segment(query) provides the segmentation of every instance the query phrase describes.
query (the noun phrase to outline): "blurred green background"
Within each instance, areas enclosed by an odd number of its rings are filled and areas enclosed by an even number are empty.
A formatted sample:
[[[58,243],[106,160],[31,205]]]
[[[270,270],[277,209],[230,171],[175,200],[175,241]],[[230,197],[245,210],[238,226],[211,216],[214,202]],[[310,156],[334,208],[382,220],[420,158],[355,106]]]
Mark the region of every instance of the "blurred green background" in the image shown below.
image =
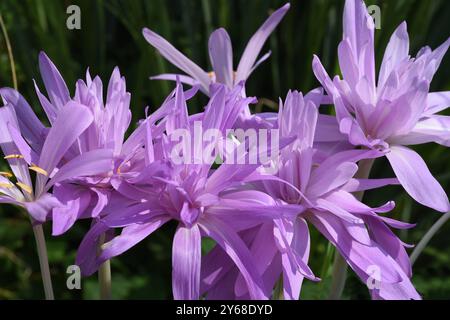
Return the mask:
[[[237,62],[247,41],[273,9],[283,5],[285,1],[267,0],[240,1],[236,0],[83,0],[77,1],[55,0],[0,0],[0,11],[13,49],[19,89],[44,120],[34,92],[33,79],[43,88],[38,71],[37,57],[40,50],[44,50],[59,67],[72,93],[76,79],[84,77],[86,68],[90,67],[91,73],[100,75],[106,83],[114,66],[118,65],[127,80],[128,89],[132,92],[132,108],[135,122],[143,116],[146,105],[155,110],[174,85],[170,83],[148,80],[149,76],[175,70],[148,45],[141,35],[141,29],[146,26],[161,34],[200,66],[209,68],[207,42],[210,31],[223,26],[230,32]],[[293,0],[291,9],[266,45],[265,50],[272,50],[272,56],[252,76],[247,85],[249,94],[264,98],[257,110],[270,110],[279,96],[284,96],[290,88],[306,91],[318,86],[311,71],[312,54],[318,54],[329,71],[339,72],[337,64],[337,46],[342,34],[341,19],[344,0]],[[168,225],[113,262],[113,297],[135,299],[171,299],[171,242],[174,226]],[[0,207],[0,299],[43,299],[43,293],[33,236],[27,217],[15,208],[5,205]],[[423,44],[434,48],[447,39],[450,29],[450,0],[382,0],[365,2],[380,5],[382,16],[381,28],[376,35],[377,58],[379,63],[390,35],[401,21],[407,20],[414,55]],[[450,299],[450,224],[447,224],[432,241],[414,267],[414,284],[425,299]],[[82,290],[69,291],[66,287],[66,268],[73,263],[77,247],[89,226],[88,221],[79,223],[67,235],[50,239],[50,228],[46,226],[50,262],[56,297],[60,299],[98,299],[98,288],[95,276],[82,280]],[[416,229],[401,232],[400,236],[406,243],[417,243],[440,214],[414,203],[400,188],[391,187],[367,193],[366,199],[369,204],[380,204],[392,199],[398,202],[393,217],[416,223]],[[306,282],[302,294],[303,298],[318,299],[326,297],[329,280],[331,251],[323,237],[313,232],[313,249],[310,260],[313,270],[324,279],[321,283]],[[450,191],[450,151],[433,144],[418,148],[445,190]],[[4,35],[0,32],[0,86],[13,86],[10,63]],[[433,83],[433,90],[450,90],[450,57],[447,55]],[[365,287],[351,274],[343,295],[348,299],[367,299],[368,295]],[[66,27],[66,7],[76,3],[81,9],[81,30],[70,31]],[[372,177],[386,177],[393,174],[381,159],[374,168]],[[191,105],[193,112],[201,109],[205,99],[198,98]],[[211,244],[205,242],[205,251]]]

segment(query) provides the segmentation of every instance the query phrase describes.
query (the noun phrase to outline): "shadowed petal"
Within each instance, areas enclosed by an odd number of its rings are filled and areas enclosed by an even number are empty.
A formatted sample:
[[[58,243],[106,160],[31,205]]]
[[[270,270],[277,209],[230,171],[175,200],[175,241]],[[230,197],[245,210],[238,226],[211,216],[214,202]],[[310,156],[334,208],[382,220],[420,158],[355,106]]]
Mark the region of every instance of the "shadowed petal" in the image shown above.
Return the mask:
[[[41,93],[39,88],[34,80],[33,80],[36,93],[38,97],[40,103],[45,112],[50,123],[51,124],[56,120],[58,109],[56,109],[52,103]]]
[[[11,123],[7,123],[7,129],[9,132],[11,137],[14,142],[15,146],[18,148],[19,152],[24,158],[25,161],[30,165],[38,162],[39,157],[36,152],[34,152],[22,136],[20,131],[18,130],[17,126]]]
[[[80,268],[83,276],[89,276],[96,272],[101,263],[98,263],[97,257],[100,239],[101,235],[105,233],[109,228],[101,220],[93,225],[89,231],[85,235],[78,249],[76,259],[76,263]]]
[[[15,131],[19,131],[19,124],[18,124],[14,109],[9,105],[0,108],[0,147],[4,155],[4,156],[13,155],[20,155],[21,153],[20,149],[17,146],[11,134],[11,130],[6,129],[9,127],[15,127]],[[12,158],[7,160],[8,163],[14,175],[18,180],[20,182],[30,186],[32,185],[28,167],[25,159],[16,158]]]
[[[66,184],[62,185],[58,185],[53,191],[55,197],[61,202],[61,206],[53,209],[52,216],[52,235],[57,236],[64,233],[72,227],[76,220],[80,218],[89,205],[91,199],[90,192],[83,190],[80,188],[71,184]]]
[[[39,55],[39,64],[41,75],[51,102],[56,109],[60,109],[69,102],[70,98],[69,90],[60,73],[56,67],[53,63],[43,51]]]
[[[238,235],[228,226],[218,219],[210,216],[206,219],[202,220],[201,225],[202,230],[206,233],[206,235],[215,240],[227,253],[234,262],[241,272],[245,279],[247,284],[250,296],[252,299],[263,300],[267,299],[264,293],[264,288],[261,277],[256,266],[254,265],[253,258],[248,248]]]
[[[345,225],[341,223],[341,220],[333,215],[324,213],[316,213],[308,216],[308,220],[312,222],[323,235],[338,248],[340,252],[347,262],[358,275],[365,283],[371,275],[369,270],[374,266],[380,269],[381,282],[392,283],[396,283],[402,280],[400,275],[394,266],[398,264],[379,247],[377,243],[371,243],[371,245],[362,244],[360,241],[357,241],[349,234]]]
[[[46,129],[33,111],[31,107],[22,95],[13,89],[7,88],[0,89],[0,94],[3,98],[7,104],[11,105],[14,109],[17,119],[19,125],[20,131],[24,137],[33,149],[37,152],[41,150],[44,140]]]

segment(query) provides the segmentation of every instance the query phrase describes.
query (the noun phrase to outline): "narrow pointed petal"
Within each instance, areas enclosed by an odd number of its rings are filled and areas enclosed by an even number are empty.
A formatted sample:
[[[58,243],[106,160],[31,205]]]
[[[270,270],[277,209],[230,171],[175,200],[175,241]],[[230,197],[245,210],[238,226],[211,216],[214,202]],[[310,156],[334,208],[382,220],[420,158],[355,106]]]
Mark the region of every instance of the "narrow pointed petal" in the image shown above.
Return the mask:
[[[442,92],[437,92],[429,93],[427,99],[427,107],[425,111],[426,115],[431,115],[437,113],[446,109],[450,106],[450,91],[446,91]]]
[[[303,219],[298,219],[294,224],[294,234],[291,246],[296,255],[298,260],[303,262],[303,268],[307,267],[310,250],[310,241],[309,232],[306,221]],[[302,285],[306,271],[310,273],[310,279],[317,280],[321,280],[318,278],[313,279],[314,276],[309,268],[309,267],[302,273],[287,267],[283,267],[283,290],[285,299],[292,300],[298,300],[299,298]],[[286,261],[286,255],[282,255],[283,266],[287,265]]]
[[[51,102],[56,109],[60,109],[69,102],[70,98],[69,90],[60,73],[56,67],[53,63],[43,51],[39,55],[39,64],[41,75]]]
[[[233,87],[234,70],[233,69],[233,57],[232,46],[230,38],[228,34],[225,29],[221,28],[212,33],[209,40],[209,53],[213,69],[216,77],[216,81],[224,84],[231,88]]]
[[[50,123],[51,124],[56,120],[57,116],[58,109],[40,92],[40,90],[35,81],[33,81],[34,83],[36,93],[38,97],[40,103],[45,112]]]
[[[376,189],[389,185],[399,185],[400,183],[397,178],[388,178],[384,179],[351,179],[342,189],[346,191],[351,193],[356,192],[369,190]]]
[[[0,94],[3,98],[7,104],[11,105],[14,109],[19,125],[20,130],[22,134],[27,141],[33,149],[37,152],[41,150],[45,136],[46,128],[38,118],[34,112],[31,107],[22,95],[13,89],[7,88],[0,89]]]
[[[64,156],[67,150],[73,145],[76,140],[89,126],[93,122],[93,117],[90,110],[86,107],[74,102],[69,102],[66,106],[61,109],[55,122],[49,132],[43,147],[39,163],[39,167],[51,174]],[[47,179],[43,179],[40,175],[38,179],[37,191],[41,192]]]
[[[372,291],[371,293],[372,299],[377,300],[422,300],[421,296],[414,287],[412,283],[408,278],[400,282],[392,284],[386,283],[381,283],[380,288]]]
[[[166,223],[170,219],[167,217],[156,217],[151,221],[146,223],[140,224],[134,224],[126,227],[122,230],[121,234],[114,238],[110,241],[105,244],[101,254],[99,258],[99,262],[101,263],[114,257],[118,256],[128,250],[147,237]]]
[[[173,241],[172,262],[172,283],[174,299],[177,300],[198,300],[200,292],[201,255],[201,237],[200,230],[196,224],[189,228],[180,225],[177,230]]]
[[[409,35],[408,35],[406,22],[403,22],[395,31],[391,37],[385,52],[383,60],[380,71],[378,86],[383,87],[388,78],[395,67],[401,63],[409,58]]]
[[[249,250],[245,244],[235,232],[234,230],[216,218],[210,216],[206,219],[202,220],[201,225],[202,230],[206,233],[206,235],[215,240],[227,253],[239,269],[241,273],[245,278],[251,299],[266,300],[267,298],[264,293],[264,288],[261,276],[257,270],[259,269],[254,265],[253,258]]]
[[[270,277],[263,276],[264,280],[266,296],[271,296],[275,282],[279,279],[279,270],[273,280],[270,276],[272,264],[278,264],[275,260],[279,256],[278,252],[279,252],[274,240],[273,236],[268,236],[273,234],[273,221],[264,224],[259,227],[241,232],[242,238],[246,243],[251,243],[250,250],[255,260],[255,264],[258,268],[258,271],[262,274]],[[240,273],[236,280],[234,291],[237,296],[243,296],[248,295],[248,289],[244,277]]]
[[[393,143],[405,145],[411,145],[422,144],[426,143],[433,142],[449,147],[450,145],[450,116],[433,115],[419,121],[412,130],[412,131],[405,135],[391,138],[391,142]]]
[[[143,32],[144,38],[154,47],[159,51],[161,55],[174,65],[185,72],[194,79],[198,81],[201,85],[204,90],[209,91],[209,85],[211,80],[206,72],[180,52],[173,46],[167,41],[159,35],[149,29],[145,28],[144,27]]]
[[[28,144],[24,139],[16,126],[8,122],[6,130],[9,130],[9,133],[15,145],[18,149],[20,154],[23,156],[25,161],[30,165],[33,163],[37,163],[39,158],[39,157],[35,151],[31,149],[31,148]]]
[[[293,268],[290,260],[289,259],[288,255],[284,253],[281,255],[282,259],[283,279],[283,295],[285,300],[291,300],[295,301],[299,299],[300,295],[301,288],[304,278],[304,276],[299,272],[298,268]]]
[[[357,0],[346,0],[344,10],[343,21],[344,33],[344,37],[349,39],[351,46],[354,51],[355,57],[359,57],[364,46],[368,43],[373,43],[374,31],[375,30],[373,21],[369,15],[366,7],[363,1]]]
[[[433,64],[432,65],[432,69],[430,72],[428,80],[431,81],[435,74],[439,68],[444,57],[450,46],[450,37],[442,44],[429,55],[429,59],[428,62]]]
[[[83,276],[89,276],[96,272],[101,263],[98,262],[98,249],[100,241],[100,237],[109,229],[102,221],[97,221],[86,234],[83,239],[77,251],[76,263],[80,268]]]
[[[180,81],[180,82],[187,85],[192,86],[197,86],[201,84],[196,80],[189,76],[184,75],[180,74],[172,74],[164,73],[166,74],[161,74],[150,77],[150,80],[157,80],[172,81],[176,82],[178,77]],[[201,86],[201,88],[203,93],[208,94],[208,91],[204,91]]]
[[[45,190],[49,190],[54,184],[76,177],[82,177],[105,174],[112,170],[113,166],[113,154],[112,150],[104,149],[98,149],[100,150],[95,150],[84,153],[70,161],[60,168],[58,171],[46,186]]]
[[[406,147],[400,146],[391,146],[391,152],[387,153],[386,155],[398,179],[410,196],[420,203],[441,212],[446,212],[450,210],[450,206],[448,198],[445,192],[437,180],[432,175],[423,159],[414,151]]]
[[[17,201],[12,198],[7,197],[3,196],[0,196],[0,203],[5,204],[11,204],[19,206],[23,206],[21,205],[23,204]]]
[[[339,163],[334,167],[329,167],[326,165],[322,165],[318,168],[312,172],[310,180],[311,182],[307,192],[308,195],[315,196],[320,196],[337,188],[347,183],[355,174],[358,170],[358,166],[354,163],[350,162],[342,162],[344,163]]]
[[[17,146],[10,132],[11,131],[6,128],[11,127],[15,127],[16,131],[19,131],[19,125],[13,108],[9,104],[7,106],[0,108],[0,127],[2,128],[0,131],[0,147],[5,157],[13,155],[17,155],[23,157],[20,150]],[[31,180],[27,164],[25,159],[13,157],[7,159],[9,165],[14,175],[18,180],[18,182],[24,183],[26,185],[31,186]]]
[[[358,275],[364,283],[369,279],[371,267],[376,266],[381,270],[379,281],[391,284],[401,281],[401,276],[394,266],[398,264],[390,257],[375,243],[367,245],[355,240],[348,232],[346,226],[336,217],[330,214],[322,213],[310,214],[308,218],[325,237],[336,246],[347,262]]]
[[[236,77],[236,83],[247,79],[252,69],[263,46],[266,41],[270,35],[281,21],[289,9],[291,4],[287,3],[282,7],[275,11],[264,23],[253,36],[248,43],[244,52],[242,56],[237,70]]]

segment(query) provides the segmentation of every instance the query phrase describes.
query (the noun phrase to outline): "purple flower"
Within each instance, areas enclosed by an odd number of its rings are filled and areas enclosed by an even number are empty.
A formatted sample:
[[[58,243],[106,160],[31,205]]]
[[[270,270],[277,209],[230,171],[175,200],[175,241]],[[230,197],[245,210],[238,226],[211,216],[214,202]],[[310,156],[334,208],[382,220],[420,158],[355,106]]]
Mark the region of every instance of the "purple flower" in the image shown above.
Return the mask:
[[[359,179],[355,177],[358,167],[355,162],[363,159],[379,157],[383,154],[375,150],[353,150],[340,152],[324,157],[313,145],[318,116],[317,97],[310,94],[304,97],[299,92],[289,92],[284,105],[280,105],[278,124],[282,136],[296,134],[297,138],[290,147],[282,150],[278,165],[278,181],[273,179],[255,183],[256,190],[231,192],[221,198],[222,213],[228,213],[229,219],[236,219],[244,213],[258,215],[265,211],[271,218],[260,225],[241,232],[241,236],[246,242],[252,252],[255,263],[265,282],[266,296],[270,294],[281,272],[283,276],[284,295],[285,299],[298,299],[302,282],[305,277],[314,281],[319,280],[308,266],[310,244],[308,224],[314,225],[339,251],[359,277],[366,283],[372,279],[377,282],[377,287],[370,288],[374,298],[416,299],[420,298],[410,281],[411,267],[403,244],[392,232],[389,227],[400,228],[408,228],[412,226],[377,214],[389,212],[395,204],[390,202],[378,208],[371,208],[356,199],[351,193],[397,183],[397,179],[381,179],[377,180]],[[228,299],[233,298],[244,299],[249,297],[241,276],[218,247],[208,254],[202,276],[204,289],[209,299]],[[269,195],[278,206],[265,206],[271,202],[260,195],[260,207],[236,206],[236,202],[249,192],[256,194],[258,190]],[[373,275],[373,268],[378,268],[377,276]]]
[[[9,203],[25,208],[35,222],[40,223],[45,222],[51,210],[62,205],[49,191],[56,184],[69,179],[107,172],[112,169],[112,152],[108,150],[94,150],[75,157],[67,162],[63,157],[70,147],[89,126],[92,122],[93,118],[89,111],[83,106],[74,102],[67,103],[54,120],[53,126],[48,130],[40,123],[25,100],[18,93],[11,89],[1,89],[0,93],[8,104],[0,109],[0,124],[2,128],[0,135],[0,146],[11,168],[12,173],[6,172],[0,176],[0,203]],[[36,178],[33,184],[30,171],[36,172]],[[18,116],[22,119],[19,123]],[[14,178],[16,182],[9,180]]]
[[[350,143],[364,148],[382,150],[385,154],[402,186],[415,200],[422,204],[442,212],[447,212],[450,208],[448,198],[445,192],[430,172],[422,158],[415,151],[405,146],[433,142],[449,146],[450,136],[450,118],[436,114],[448,107],[450,96],[449,92],[429,93],[430,84],[450,44],[450,39],[434,51],[428,47],[422,48],[415,58],[409,57],[409,41],[405,23],[401,24],[393,34],[386,49],[377,82],[375,72],[374,35],[374,24],[363,2],[359,0],[346,0],[344,15],[344,38],[339,47],[339,61],[343,79],[335,77],[332,81],[316,56],[312,66],[316,76],[334,102],[338,124],[341,132],[347,136]]]
[[[110,204],[116,188],[125,189],[122,180],[130,179],[139,174],[145,165],[143,142],[142,125],[125,142],[125,135],[131,120],[130,101],[131,95],[126,90],[125,80],[120,74],[119,69],[115,68],[111,76],[107,89],[105,102],[103,95],[103,84],[99,77],[92,78],[88,70],[86,74],[86,81],[78,80],[76,84],[75,95],[71,99],[67,86],[58,70],[51,60],[42,52],[39,57],[39,65],[44,84],[49,98],[45,97],[35,84],[36,92],[43,108],[52,126],[68,104],[74,104],[84,106],[84,110],[91,119],[87,128],[81,132],[74,143],[65,152],[63,160],[68,161],[93,151],[111,153],[113,164],[112,170],[98,171],[95,175],[79,176],[56,183],[53,189],[53,195],[60,201],[60,205],[52,210],[53,235],[59,235],[67,231],[78,219],[89,218],[96,218],[102,215]],[[150,121],[155,122],[171,111],[174,107],[173,99],[169,99]],[[22,110],[20,103],[12,101],[16,110]],[[36,123],[31,124],[25,123],[21,126],[32,128]],[[197,91],[195,88],[188,92],[189,98]],[[5,89],[4,93],[7,98],[13,94]],[[19,117],[19,121],[27,121],[25,117]],[[35,130],[46,131],[37,126]]]
[[[216,82],[224,84],[229,88],[232,88],[239,83],[246,80],[255,69],[270,56],[270,51],[257,61],[258,56],[263,46],[267,39],[282,19],[290,7],[289,2],[272,14],[252,37],[248,43],[240,61],[236,72],[234,71],[232,46],[230,38],[225,29],[221,28],[212,33],[209,40],[209,53],[213,72],[208,73],[201,68],[185,56],[159,35],[147,28],[143,29],[143,34],[146,40],[154,47],[169,61],[188,75],[183,75],[165,74],[154,77],[152,79],[171,80],[175,80],[178,76],[182,82],[190,85],[199,84],[202,91],[208,95],[210,91],[209,88],[210,84]]]
[[[175,97],[175,111],[165,117],[163,121],[165,132],[158,137],[153,137],[149,121],[146,122],[145,150],[150,161],[140,175],[129,181],[133,191],[119,190],[130,201],[115,208],[93,226],[82,242],[77,255],[77,264],[81,266],[83,274],[92,274],[101,263],[124,252],[169,221],[174,220],[178,222],[178,227],[174,237],[172,259],[173,270],[172,277],[174,299],[198,299],[200,294],[201,250],[201,238],[205,236],[214,239],[241,272],[251,298],[258,299],[268,298],[263,291],[262,282],[253,258],[237,231],[244,226],[252,223],[256,219],[252,217],[246,223],[244,215],[240,221],[230,222],[216,206],[222,193],[236,185],[241,185],[249,181],[260,178],[257,169],[260,165],[221,164],[218,169],[213,170],[213,162],[187,163],[177,163],[171,155],[174,145],[172,138],[178,129],[184,129],[193,134],[195,129],[192,117],[188,117],[186,101],[181,85],[178,82]],[[232,127],[242,109],[254,101],[254,98],[241,98],[242,84],[230,91],[224,85],[219,85],[214,92],[203,114],[195,119],[201,121],[202,130],[215,129],[221,132]],[[97,247],[100,235],[112,228],[123,228],[121,234],[104,245],[101,253],[97,256]],[[199,143],[202,150],[207,146],[203,140],[194,140],[194,145]],[[249,192],[249,196],[245,202],[250,203],[254,202],[253,194]]]

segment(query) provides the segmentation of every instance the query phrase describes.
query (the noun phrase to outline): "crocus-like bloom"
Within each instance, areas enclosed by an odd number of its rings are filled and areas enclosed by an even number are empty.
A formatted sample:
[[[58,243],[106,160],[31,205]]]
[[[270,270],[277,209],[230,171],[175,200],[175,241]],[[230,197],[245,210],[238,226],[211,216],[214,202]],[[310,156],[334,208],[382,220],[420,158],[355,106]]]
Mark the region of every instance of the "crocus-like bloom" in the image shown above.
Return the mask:
[[[107,88],[106,101],[104,101],[102,80],[98,77],[92,78],[88,70],[86,74],[86,80],[77,80],[75,94],[72,99],[66,84],[57,68],[43,51],[39,56],[39,63],[41,75],[49,98],[45,97],[35,85],[37,95],[50,123],[53,124],[66,104],[70,103],[84,106],[86,112],[93,116],[90,124],[79,136],[74,144],[69,148],[64,156],[65,162],[83,154],[96,150],[109,150],[112,155],[114,163],[113,170],[98,173],[94,175],[78,177],[55,184],[53,194],[62,204],[52,210],[53,235],[59,235],[67,231],[78,219],[87,218],[96,218],[103,214],[106,208],[110,203],[116,188],[124,188],[123,180],[129,179],[139,174],[145,166],[145,161],[142,136],[143,130],[141,125],[125,142],[125,134],[131,122],[130,100],[131,96],[126,90],[126,83],[118,68],[114,69]],[[163,105],[159,112],[152,117],[154,123],[173,109],[174,105],[173,99],[169,99]],[[191,96],[198,90],[194,88],[187,96]],[[9,96],[11,92],[4,90],[5,94]],[[15,104],[16,109],[21,107]]]
[[[70,147],[89,126],[93,120],[92,115],[84,106],[71,102],[64,106],[59,114],[54,120],[53,126],[48,130],[45,138],[41,138],[44,127],[35,116],[30,107],[20,95],[12,90],[0,92],[8,94],[8,100],[15,102],[15,106],[20,106],[21,117],[27,115],[27,119],[22,119],[22,127],[17,119],[15,108],[8,104],[0,109],[0,146],[13,172],[2,172],[0,176],[0,203],[9,203],[25,208],[35,223],[44,223],[52,209],[62,204],[48,191],[56,184],[69,179],[97,174],[112,170],[112,152],[108,150],[98,150],[87,152],[68,161],[64,161],[64,155]],[[30,170],[36,173],[36,180],[33,185]],[[31,146],[38,146],[39,154]],[[10,180],[15,178],[15,182]]]
[[[154,77],[152,79],[171,80],[176,80],[178,76],[182,82],[192,85],[199,84],[202,91],[208,95],[210,91],[209,85],[216,82],[224,84],[230,89],[242,81],[245,81],[255,69],[264,61],[269,58],[270,52],[264,55],[257,61],[258,56],[265,42],[290,8],[290,4],[287,3],[272,14],[252,37],[248,43],[240,61],[236,72],[234,71],[232,46],[230,38],[225,29],[221,28],[212,33],[209,40],[209,53],[213,72],[209,73],[204,70],[180,52],[164,39],[154,32],[146,28],[142,31],[146,40],[154,47],[169,61],[188,75],[183,75],[165,74]]]
[[[86,112],[92,115],[92,120],[88,128],[78,137],[77,142],[70,147],[63,158],[69,160],[93,150],[110,150],[114,158],[115,169],[108,172],[99,172],[95,175],[68,180],[57,184],[54,189],[54,195],[64,205],[54,209],[52,214],[53,230],[53,235],[58,235],[67,231],[79,218],[94,218],[100,215],[108,203],[113,189],[110,185],[110,179],[118,169],[128,159],[130,148],[123,148],[125,133],[131,121],[131,112],[129,108],[131,95],[126,90],[125,78],[121,77],[118,67],[114,69],[107,88],[106,101],[104,102],[102,80],[98,77],[92,78],[88,70],[86,74],[86,81],[78,80],[76,84],[75,95],[71,98],[67,86],[58,70],[51,60],[42,52],[39,56],[39,64],[42,78],[48,95],[48,99],[40,92],[39,88],[35,85],[37,95],[50,122],[52,125],[64,106],[68,103],[73,102],[86,107]],[[131,163],[127,162],[129,168]]]
[[[57,68],[42,51],[39,56],[39,65],[43,81],[49,98],[45,97],[35,85],[37,95],[50,123],[53,127],[60,114],[65,111],[67,104],[82,106],[89,120],[89,125],[76,138],[76,143],[70,143],[67,147],[62,159],[67,162],[89,152],[103,150],[114,158],[115,167],[122,165],[121,160],[126,160],[126,156],[122,156],[124,148],[126,155],[131,153],[130,146],[123,148],[125,133],[131,120],[131,113],[129,109],[130,94],[126,92],[125,81],[120,75],[119,69],[115,69],[110,79],[105,105],[103,101],[103,86],[99,77],[91,78],[89,72],[86,73],[86,82],[80,79],[76,85],[75,95],[72,100],[66,84]],[[108,187],[110,178],[117,170],[108,170],[104,171],[96,171],[96,175],[80,176],[76,179],[60,181],[54,185],[53,195],[61,202],[60,206],[54,208],[52,213],[53,227],[53,234],[58,236],[70,228],[77,219],[98,216],[107,204],[112,188]],[[16,93],[11,89],[2,89],[1,92],[5,99],[15,108],[16,112],[23,112],[25,102],[24,98],[16,99]],[[20,116],[18,120],[20,125],[30,130],[38,131],[37,135],[45,135],[45,130],[38,126],[36,121],[29,126],[25,117]],[[40,143],[32,143],[31,148],[37,153],[42,152]]]
[[[261,201],[261,208],[251,208],[254,214],[273,210],[272,219],[264,223],[258,228],[253,228],[241,234],[249,246],[258,269],[262,275],[269,295],[281,273],[283,274],[284,297],[288,299],[298,299],[303,278],[319,280],[308,266],[310,244],[308,223],[314,225],[338,250],[364,283],[377,284],[370,288],[374,298],[393,299],[416,299],[420,298],[409,280],[411,276],[411,266],[403,244],[388,227],[405,228],[412,226],[377,215],[393,209],[392,201],[379,208],[371,208],[356,199],[351,193],[397,183],[396,179],[367,180],[354,178],[359,167],[354,163],[362,159],[378,157],[383,154],[375,150],[350,150],[324,157],[313,146],[318,113],[316,106],[319,100],[310,95],[304,98],[299,92],[290,92],[287,97],[284,107],[280,106],[278,125],[282,136],[296,135],[297,139],[287,148],[283,149],[279,161],[278,181],[271,180],[255,183],[256,187],[274,199],[279,207],[266,209]],[[219,248],[213,250],[205,260],[207,266],[202,274],[204,290],[208,292],[207,297],[213,299],[248,298],[247,290],[242,284],[242,276],[230,264]],[[221,201],[221,205],[226,208],[240,200],[248,190],[228,194]],[[229,209],[237,211],[233,217],[248,210],[243,205],[240,209]],[[277,217],[277,212],[281,212],[281,217]]]
[[[244,216],[234,224],[221,215],[220,210],[214,210],[214,206],[219,200],[220,194],[235,185],[240,185],[259,176],[256,170],[260,165],[222,164],[217,170],[212,170],[213,161],[209,163],[178,163],[170,156],[175,145],[172,141],[173,136],[178,129],[189,130],[194,138],[195,127],[188,117],[186,103],[181,84],[177,83],[175,99],[176,111],[165,117],[165,133],[160,137],[152,137],[152,130],[147,126],[145,142],[149,166],[132,181],[133,192],[122,191],[124,196],[131,198],[129,203],[113,210],[94,225],[82,242],[77,257],[77,263],[85,274],[92,274],[101,263],[124,252],[169,221],[174,220],[178,222],[178,227],[174,237],[172,258],[173,270],[173,294],[175,299],[198,299],[200,294],[201,250],[201,236],[211,237],[221,246],[243,275],[249,295],[253,299],[266,299],[263,289],[262,281],[249,251],[242,239],[237,235],[236,226],[244,223]],[[201,120],[202,130],[215,129],[221,132],[232,127],[242,109],[255,100],[251,98],[242,98],[241,94],[242,84],[230,91],[223,85],[218,85],[206,108]],[[101,253],[97,252],[99,236],[111,228],[123,228],[121,235],[104,244]],[[193,145],[199,143],[202,150],[209,144],[202,140],[195,140]],[[251,192],[244,202],[255,203]]]
[[[380,150],[384,152],[402,186],[417,202],[445,213],[450,207],[447,195],[436,179],[432,175],[420,155],[406,146],[430,142],[434,142],[448,146],[450,135],[450,117],[435,114],[449,106],[450,92],[429,93],[430,84],[450,44],[450,39],[434,51],[427,47],[423,48],[414,59],[409,56],[409,42],[406,23],[402,23],[393,34],[386,49],[377,82],[375,72],[374,33],[374,24],[363,2],[359,0],[346,0],[344,15],[344,38],[339,47],[339,62],[343,78],[335,77],[332,81],[316,56],[314,57],[313,68],[315,75],[334,102],[340,131],[348,137],[348,141],[355,146]]]

